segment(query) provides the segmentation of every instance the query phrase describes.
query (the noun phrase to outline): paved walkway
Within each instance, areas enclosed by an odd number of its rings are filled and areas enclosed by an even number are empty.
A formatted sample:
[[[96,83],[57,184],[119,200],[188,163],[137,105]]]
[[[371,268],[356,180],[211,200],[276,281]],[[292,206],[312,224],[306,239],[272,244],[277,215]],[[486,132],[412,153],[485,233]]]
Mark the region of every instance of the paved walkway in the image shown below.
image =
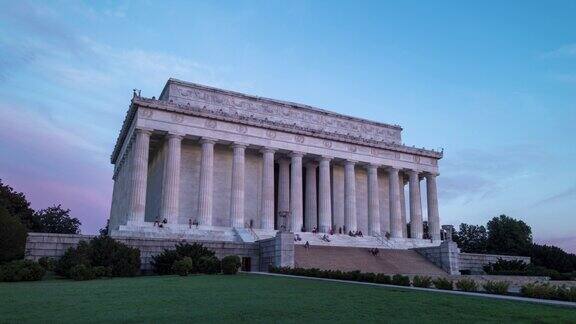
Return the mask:
[[[326,281],[373,286],[419,291],[442,293],[448,294],[470,296],[484,298],[505,300],[551,305],[576,308],[576,303],[572,302],[552,300],[531,298],[513,296],[503,295],[497,295],[482,293],[466,292],[454,290],[453,291],[428,288],[411,287],[362,282],[333,279],[310,277],[299,276],[262,272],[252,272],[252,274],[272,276],[295,278],[302,279]]]

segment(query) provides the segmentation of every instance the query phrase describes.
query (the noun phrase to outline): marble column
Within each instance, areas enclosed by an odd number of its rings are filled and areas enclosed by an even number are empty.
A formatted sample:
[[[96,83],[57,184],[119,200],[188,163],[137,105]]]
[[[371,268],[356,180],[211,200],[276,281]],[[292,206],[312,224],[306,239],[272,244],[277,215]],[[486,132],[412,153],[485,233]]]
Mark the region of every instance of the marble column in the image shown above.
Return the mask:
[[[402,238],[402,225],[401,214],[400,195],[399,174],[399,170],[391,167],[388,169],[389,179],[389,189],[390,221],[390,234],[392,238]]]
[[[306,231],[311,231],[313,228],[318,226],[317,219],[318,218],[317,211],[317,185],[316,181],[317,173],[317,162],[309,162],[305,164],[306,172],[305,195],[305,227]]]
[[[371,164],[367,166],[368,178],[368,217],[369,235],[380,235],[380,214],[379,191],[377,171],[378,169],[377,165]]]
[[[290,229],[290,218],[283,218],[279,217],[280,213],[290,211],[290,159],[282,158],[278,160],[279,167],[278,200],[278,206],[277,225],[277,229],[280,230],[282,225],[284,225],[286,230]]]
[[[213,194],[213,173],[214,145],[216,140],[207,138],[202,138],[200,142],[202,146],[200,171],[199,192],[198,221],[200,225],[212,226]]]
[[[291,158],[290,191],[290,198],[291,228],[292,232],[299,232],[302,230],[303,222],[303,206],[302,183],[302,160],[303,154],[298,152],[294,152],[290,154]]]
[[[418,172],[414,170],[409,170],[409,188],[410,210],[410,234],[411,238],[423,239],[423,228],[422,211],[420,189],[420,183],[419,176]]]
[[[332,205],[331,198],[330,163],[331,157],[320,157],[319,176],[319,230],[322,232],[328,232],[332,227]]]
[[[269,148],[265,148],[261,150],[263,158],[262,183],[261,208],[261,229],[274,230],[274,154],[274,150]]]
[[[147,184],[148,168],[149,144],[151,131],[146,129],[135,129],[135,137],[132,154],[131,166],[132,170],[130,180],[131,189],[130,194],[128,217],[128,222],[139,223],[144,223]]]
[[[160,218],[168,220],[168,224],[178,224],[179,204],[180,180],[181,146],[182,136],[177,134],[168,134],[167,139],[166,162],[164,171],[162,196],[160,214]]]
[[[245,180],[245,151],[246,145],[237,143],[232,145],[233,151],[232,178],[230,207],[231,227],[244,228],[244,209],[245,187],[244,178]]]
[[[399,187],[400,201],[401,211],[402,233],[402,237],[406,238],[408,237],[407,232],[407,212],[406,207],[405,186],[406,183],[405,178],[403,172],[399,172]]]
[[[346,231],[356,231],[357,229],[356,200],[356,190],[355,167],[355,161],[349,161],[349,160],[345,162],[345,223]]]
[[[427,195],[428,217],[428,223],[429,231],[430,235],[433,240],[441,240],[440,227],[440,223],[438,207],[437,189],[436,180],[436,174],[431,174],[429,173],[425,175],[427,182],[426,180],[427,190]]]

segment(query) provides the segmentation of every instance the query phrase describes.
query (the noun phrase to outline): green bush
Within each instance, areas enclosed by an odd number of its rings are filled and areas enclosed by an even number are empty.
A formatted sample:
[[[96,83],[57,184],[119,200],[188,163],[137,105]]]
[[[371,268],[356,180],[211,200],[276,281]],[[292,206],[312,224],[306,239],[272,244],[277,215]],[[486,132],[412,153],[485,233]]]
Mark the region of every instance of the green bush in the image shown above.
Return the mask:
[[[102,266],[95,266],[97,267],[93,267],[93,270],[95,278],[109,277],[113,277],[113,272],[111,268]]]
[[[221,262],[217,257],[213,256],[202,256],[199,260],[198,265],[199,269],[198,269],[200,273],[209,274],[216,274],[221,272]]]
[[[175,261],[173,265],[173,272],[181,276],[186,276],[192,273],[193,267],[193,263],[191,258],[189,257],[184,257],[183,259]]]
[[[68,278],[74,278],[70,270],[79,265],[83,265],[88,268],[92,268],[101,267],[106,268],[105,273],[110,276],[123,277],[135,276],[139,273],[140,265],[140,252],[138,249],[129,247],[124,244],[106,236],[100,236],[88,241],[81,241],[76,248],[69,248],[56,264],[55,271],[57,274]],[[79,271],[85,271],[81,267]]]
[[[488,293],[493,294],[506,295],[508,292],[508,288],[509,290],[510,283],[505,281],[486,281],[482,286],[484,290]]]
[[[383,274],[379,273],[377,273],[375,279],[375,283],[384,284],[391,284],[392,282],[391,277],[388,275]]]
[[[414,276],[413,281],[412,279],[412,284],[414,287],[429,288],[432,286],[432,278],[428,276]]]
[[[565,301],[576,302],[576,287],[572,287],[560,286],[561,287],[557,287],[555,299],[561,300]]]
[[[553,299],[556,295],[556,287],[546,283],[544,284],[534,283],[530,283],[521,287],[520,292],[522,296],[533,298],[548,299]]]
[[[96,275],[93,268],[84,264],[79,264],[72,267],[69,272],[70,278],[76,281],[80,281],[91,280],[96,278]]]
[[[54,271],[56,260],[52,258],[48,257],[41,257],[38,261],[39,264],[47,271]]]
[[[173,274],[173,266],[175,262],[189,256],[193,263],[191,273],[201,272],[199,263],[201,257],[215,257],[215,253],[202,245],[197,243],[190,244],[186,243],[180,243],[176,245],[175,250],[170,250],[166,249],[161,253],[152,257],[151,265],[153,266],[153,270],[156,274],[163,275]]]
[[[26,228],[15,215],[10,215],[5,208],[0,206],[0,264],[24,258],[24,256],[27,233]]]
[[[397,274],[392,277],[392,283],[393,285],[402,286],[410,286],[410,279],[408,276],[404,276],[399,274]]]
[[[12,282],[23,281],[37,281],[41,280],[45,273],[44,269],[41,265],[36,262],[28,260],[17,260],[2,265],[0,268],[0,281]]]
[[[241,261],[239,256],[235,255],[230,255],[232,256],[227,256],[222,259],[222,272],[225,274],[236,274],[238,271],[241,265]]]
[[[180,255],[174,250],[165,250],[161,253],[152,257],[152,261],[150,262],[153,268],[154,273],[161,275],[166,275],[173,274],[173,266],[175,262],[181,259]]]
[[[472,279],[466,278],[465,278],[458,280],[456,283],[456,288],[459,290],[467,292],[476,292],[478,289],[478,284]]]
[[[519,272],[528,271],[528,264],[521,260],[505,260],[501,258],[498,258],[497,262],[493,263],[489,263],[489,264],[483,267],[485,272],[489,274],[497,273],[502,272],[508,271]]]
[[[443,290],[453,290],[453,283],[451,280],[444,278],[439,277],[435,279],[431,282],[434,284],[435,288]]]

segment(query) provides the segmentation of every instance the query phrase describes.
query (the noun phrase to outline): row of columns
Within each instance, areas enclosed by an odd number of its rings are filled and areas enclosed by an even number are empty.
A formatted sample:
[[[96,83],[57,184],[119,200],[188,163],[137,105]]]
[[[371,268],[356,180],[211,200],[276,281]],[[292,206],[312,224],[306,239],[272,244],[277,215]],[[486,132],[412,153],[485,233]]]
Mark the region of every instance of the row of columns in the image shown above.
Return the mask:
[[[307,179],[305,188],[307,229],[316,227],[322,232],[328,232],[332,227],[332,211],[330,169],[331,157],[321,157],[318,162],[310,162],[305,165]],[[286,225],[295,233],[303,229],[304,211],[302,188],[302,161],[304,154],[300,152],[292,152],[289,159],[279,159],[278,211],[290,211],[291,216]],[[130,201],[128,220],[137,223],[144,222],[150,130],[137,129],[133,152],[131,185],[133,189]],[[179,186],[182,136],[177,134],[168,134],[167,139],[166,165],[163,182],[160,217],[171,223],[177,223],[179,206]],[[201,154],[198,211],[198,221],[200,225],[212,226],[214,145],[216,140],[208,138],[201,139]],[[233,144],[232,185],[230,207],[231,227],[244,227],[245,169],[245,144]],[[274,229],[274,149],[265,148],[260,151],[263,158],[261,212],[261,229]],[[405,237],[405,214],[403,207],[404,180],[399,176],[399,169],[388,167],[390,208],[390,236],[396,238]],[[345,162],[344,191],[344,225],[346,230],[357,230],[355,161],[349,160]],[[380,234],[380,208],[378,184],[378,166],[371,164],[367,166],[368,180],[368,226],[370,235]],[[423,234],[422,208],[420,195],[419,172],[409,169],[410,214],[411,218],[411,238],[422,238]],[[429,229],[433,239],[439,239],[440,232],[435,174],[425,174],[427,181],[427,197]],[[318,191],[316,187],[317,168],[319,169]]]

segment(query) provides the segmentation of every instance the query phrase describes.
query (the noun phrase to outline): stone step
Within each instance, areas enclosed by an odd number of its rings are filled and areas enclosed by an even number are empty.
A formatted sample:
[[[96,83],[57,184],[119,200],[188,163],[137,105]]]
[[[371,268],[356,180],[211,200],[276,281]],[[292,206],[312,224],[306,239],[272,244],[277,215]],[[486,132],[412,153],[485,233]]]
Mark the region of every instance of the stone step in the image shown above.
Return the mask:
[[[446,275],[447,273],[413,250],[391,249],[379,249],[379,253],[376,257],[370,253],[370,249],[363,248],[328,246],[313,246],[306,248],[301,245],[295,245],[295,267],[308,268],[317,268],[325,270],[331,270],[352,271],[359,270],[363,272],[383,273],[392,275],[396,274],[413,275]]]

